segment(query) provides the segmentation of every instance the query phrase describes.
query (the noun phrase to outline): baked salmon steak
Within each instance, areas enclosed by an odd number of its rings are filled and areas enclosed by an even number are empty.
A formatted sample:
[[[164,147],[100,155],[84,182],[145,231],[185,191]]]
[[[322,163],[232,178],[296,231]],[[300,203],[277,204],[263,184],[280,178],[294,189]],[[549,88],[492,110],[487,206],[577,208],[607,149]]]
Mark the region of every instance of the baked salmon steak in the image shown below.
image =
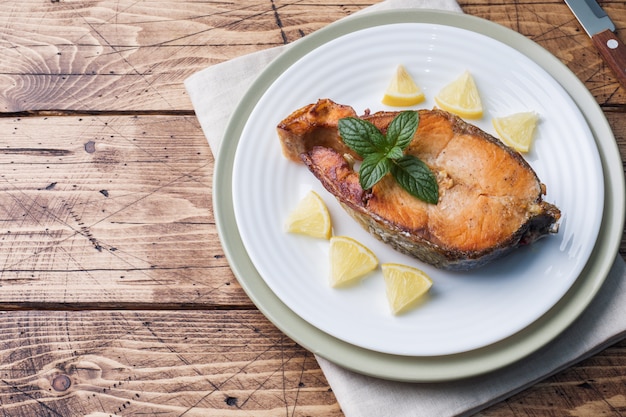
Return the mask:
[[[494,137],[454,115],[441,110],[418,110],[419,122],[416,132],[404,152],[417,157],[427,165],[436,177],[439,196],[436,204],[428,204],[405,191],[391,175],[386,175],[370,189],[362,189],[359,180],[359,174],[354,166],[360,157],[344,143],[339,133],[338,120],[347,117],[358,117],[373,123],[383,134],[398,112],[380,112],[358,116],[352,107],[324,99],[295,111],[279,123],[277,130],[285,158],[300,163],[304,163],[349,214],[369,232],[395,249],[441,269],[452,270],[467,270],[482,266],[546,235],[557,232],[560,210],[554,205],[542,200],[547,190],[534,171],[521,155]]]

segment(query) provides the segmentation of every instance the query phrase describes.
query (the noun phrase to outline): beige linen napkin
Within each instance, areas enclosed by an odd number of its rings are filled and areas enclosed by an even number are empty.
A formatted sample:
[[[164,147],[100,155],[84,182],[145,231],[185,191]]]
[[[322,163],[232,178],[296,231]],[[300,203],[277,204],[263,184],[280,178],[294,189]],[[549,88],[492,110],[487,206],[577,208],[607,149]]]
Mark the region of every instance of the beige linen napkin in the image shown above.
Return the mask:
[[[320,357],[317,359],[330,384],[345,415],[349,417],[418,416],[446,416],[469,415],[518,392],[548,376],[600,351],[626,336],[626,262],[618,256],[604,285],[595,299],[574,324],[548,345],[522,361],[480,377],[442,383],[407,383],[388,381],[362,375],[347,370]],[[184,82],[203,130],[213,151],[216,156],[230,116],[249,86],[267,64],[290,45],[286,45],[251,54],[210,67],[193,75]],[[455,0],[389,0],[365,9],[363,13],[375,10],[412,7],[461,11]]]

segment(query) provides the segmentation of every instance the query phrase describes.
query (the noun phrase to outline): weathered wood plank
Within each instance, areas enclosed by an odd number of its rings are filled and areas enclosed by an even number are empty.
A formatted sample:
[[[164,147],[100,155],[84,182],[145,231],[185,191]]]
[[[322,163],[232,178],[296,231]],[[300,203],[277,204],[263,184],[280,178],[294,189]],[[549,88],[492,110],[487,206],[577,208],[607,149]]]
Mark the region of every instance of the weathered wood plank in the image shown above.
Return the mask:
[[[0,43],[0,112],[15,112],[33,110],[80,110],[84,111],[155,110],[163,111],[192,109],[182,82],[193,73],[211,65],[251,52],[290,42],[374,2],[348,1],[337,4],[332,2],[300,6],[289,3],[281,5],[250,0],[238,2],[237,7],[218,1],[199,2],[179,1],[173,9],[171,2],[121,2],[108,1],[54,2],[27,1],[0,4],[0,26],[3,32]]]
[[[138,416],[153,413],[168,416],[190,415],[195,416],[270,416],[278,415],[301,416],[341,416],[339,407],[313,356],[281,333],[257,311],[163,312],[130,311],[122,312],[14,312],[0,313],[0,332],[3,336],[0,358],[0,404],[3,411],[14,417],[41,415],[59,416],[108,415]],[[533,387],[481,412],[482,417],[533,416],[620,416],[626,412],[626,400],[623,389],[626,379],[626,342],[621,342],[590,359],[539,383]]]
[[[229,268],[220,244],[212,212],[213,156],[194,116],[70,116],[53,117],[0,118],[0,286],[0,307],[13,308],[16,303],[59,305],[123,306],[131,303],[135,305],[204,307],[213,305],[252,306],[248,299],[238,286]]]
[[[318,2],[302,4],[298,2],[258,2],[251,0],[239,2],[236,8],[218,1],[201,2],[181,1],[174,10],[168,2],[132,2],[121,8],[120,3],[108,0],[76,2],[7,2],[0,4],[0,25],[3,29],[0,45],[0,113],[41,110],[119,111],[193,111],[183,84],[184,79],[199,70],[247,53],[291,42],[377,1]],[[585,82],[602,105],[616,105],[624,102],[626,92],[620,88],[611,72],[602,61],[565,4],[557,0],[546,2],[506,2],[460,1],[465,12],[497,22],[514,29],[534,40],[555,54]],[[626,28],[626,9],[622,3],[608,3],[606,8],[619,28]]]
[[[5,415],[16,417],[49,416],[143,416],[148,415],[171,416],[273,416],[278,415],[301,416],[341,416],[341,412],[332,392],[313,355],[286,337],[256,311],[213,312],[10,312],[0,313],[0,333],[3,339],[0,354],[0,407]]]

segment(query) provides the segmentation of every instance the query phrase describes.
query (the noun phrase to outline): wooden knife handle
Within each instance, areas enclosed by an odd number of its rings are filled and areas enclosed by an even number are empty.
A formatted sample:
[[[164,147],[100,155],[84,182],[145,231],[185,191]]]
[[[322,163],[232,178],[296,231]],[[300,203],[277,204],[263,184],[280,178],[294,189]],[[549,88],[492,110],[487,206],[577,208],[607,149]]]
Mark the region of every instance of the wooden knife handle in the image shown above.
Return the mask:
[[[607,64],[608,64],[615,74],[623,88],[626,89],[626,46],[614,33],[609,30],[605,30],[592,36],[592,42],[599,51]]]

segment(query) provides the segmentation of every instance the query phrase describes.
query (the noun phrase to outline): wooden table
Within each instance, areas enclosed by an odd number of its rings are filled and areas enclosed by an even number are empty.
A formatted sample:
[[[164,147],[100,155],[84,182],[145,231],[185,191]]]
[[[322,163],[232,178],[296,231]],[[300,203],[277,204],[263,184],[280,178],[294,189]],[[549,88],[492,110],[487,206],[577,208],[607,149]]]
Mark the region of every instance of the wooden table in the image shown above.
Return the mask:
[[[214,159],[196,119],[182,81],[198,70],[251,52],[290,42],[376,2],[374,0],[245,1],[135,1],[22,0],[0,2],[0,414],[8,416],[274,416],[341,416],[341,410],[314,357],[271,325],[248,299],[231,273],[218,239],[212,211],[212,184]],[[460,0],[464,12],[513,28],[551,51],[584,81],[606,114],[618,140],[622,157],[626,159],[626,90],[620,87],[565,4],[557,0],[519,1]],[[482,412],[481,416],[626,416],[626,345],[626,340]],[[605,7],[626,41],[626,1],[604,1]],[[620,254],[626,255],[625,241]]]

